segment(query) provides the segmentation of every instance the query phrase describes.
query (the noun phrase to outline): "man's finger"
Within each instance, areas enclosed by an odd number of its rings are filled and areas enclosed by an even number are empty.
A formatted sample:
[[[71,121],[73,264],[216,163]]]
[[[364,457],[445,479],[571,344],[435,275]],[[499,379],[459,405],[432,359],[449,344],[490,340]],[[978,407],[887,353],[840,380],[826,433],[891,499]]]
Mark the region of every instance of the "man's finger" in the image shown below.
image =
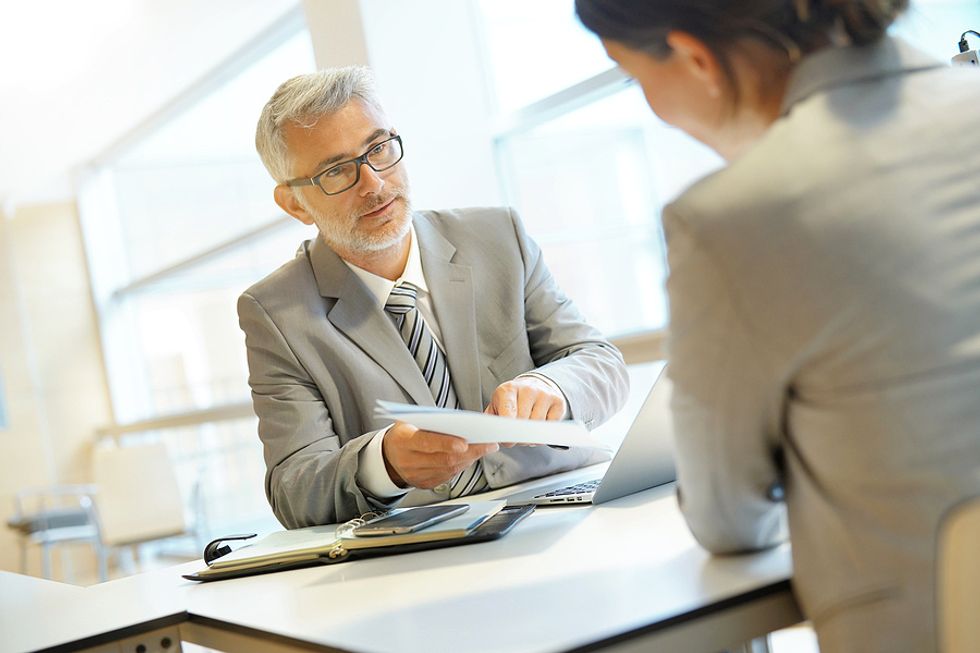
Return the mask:
[[[545,399],[537,389],[524,387],[517,394],[517,398],[516,417],[521,418],[530,418],[535,403],[539,399]]]
[[[449,453],[460,454],[466,452],[467,448],[467,444],[465,440],[456,436],[428,431],[419,430],[412,437],[412,446],[418,451],[425,453]]]
[[[500,447],[498,443],[489,443],[485,444],[471,444],[467,453],[474,454],[473,459],[484,456],[484,455],[498,451]]]
[[[532,420],[545,420],[550,410],[556,403],[553,398],[542,394],[534,404],[529,413],[528,417]]]
[[[491,402],[494,408],[495,414],[502,416],[512,417],[517,414],[517,393],[516,389],[508,385],[503,385],[498,387],[494,394]]]
[[[556,402],[550,406],[545,419],[550,420],[559,420],[563,419],[565,412],[565,408],[563,402]]]

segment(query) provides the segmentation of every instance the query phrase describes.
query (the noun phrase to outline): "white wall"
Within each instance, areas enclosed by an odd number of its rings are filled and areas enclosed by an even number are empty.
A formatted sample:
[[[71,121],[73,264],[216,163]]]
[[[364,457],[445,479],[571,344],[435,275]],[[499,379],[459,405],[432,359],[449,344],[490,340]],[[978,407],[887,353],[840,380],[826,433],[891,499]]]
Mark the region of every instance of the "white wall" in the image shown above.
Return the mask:
[[[0,215],[0,354],[8,412],[8,427],[0,431],[0,520],[5,521],[12,515],[14,493],[21,488],[89,481],[90,452],[96,428],[111,422],[111,412],[97,329],[76,210],[72,202],[24,207],[7,216]],[[4,528],[0,532],[0,569],[19,570],[19,561],[13,532]],[[30,571],[38,573],[38,558],[35,548]]]

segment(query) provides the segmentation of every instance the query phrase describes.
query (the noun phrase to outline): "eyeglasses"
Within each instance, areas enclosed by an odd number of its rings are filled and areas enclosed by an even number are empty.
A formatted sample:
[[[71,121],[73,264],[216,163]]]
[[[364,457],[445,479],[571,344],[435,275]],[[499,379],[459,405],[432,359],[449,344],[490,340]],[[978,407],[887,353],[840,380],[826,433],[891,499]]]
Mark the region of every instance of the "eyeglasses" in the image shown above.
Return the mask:
[[[347,191],[359,182],[361,165],[366,164],[377,173],[391,168],[400,162],[404,154],[401,137],[397,135],[373,145],[367,152],[360,156],[334,165],[319,173],[309,178],[300,178],[287,181],[285,184],[291,187],[311,185],[317,186],[327,195],[334,195]]]

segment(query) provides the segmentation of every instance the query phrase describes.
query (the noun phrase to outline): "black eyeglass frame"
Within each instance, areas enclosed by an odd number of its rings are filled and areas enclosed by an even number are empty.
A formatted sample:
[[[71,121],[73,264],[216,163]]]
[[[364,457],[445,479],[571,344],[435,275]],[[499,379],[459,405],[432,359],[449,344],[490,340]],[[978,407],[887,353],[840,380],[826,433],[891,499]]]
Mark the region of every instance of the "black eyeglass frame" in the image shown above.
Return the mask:
[[[400,135],[394,135],[373,145],[364,153],[360,156],[333,164],[322,171],[308,178],[299,178],[283,182],[288,186],[292,187],[312,185],[318,187],[326,196],[333,196],[348,191],[359,183],[362,165],[366,165],[376,172],[380,172],[391,169],[399,163],[404,157],[404,146]],[[353,182],[347,187],[339,191],[329,192],[319,183],[321,178],[332,169],[355,162],[356,175]],[[367,159],[371,152],[379,146],[392,141],[397,141],[400,153],[399,157],[391,164],[381,168],[376,167]]]

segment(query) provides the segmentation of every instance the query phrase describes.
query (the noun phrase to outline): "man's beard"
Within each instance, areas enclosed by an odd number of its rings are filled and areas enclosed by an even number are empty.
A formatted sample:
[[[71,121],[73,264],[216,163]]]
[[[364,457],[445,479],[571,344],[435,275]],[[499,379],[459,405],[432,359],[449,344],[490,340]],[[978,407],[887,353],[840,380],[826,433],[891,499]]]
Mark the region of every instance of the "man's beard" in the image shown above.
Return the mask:
[[[338,254],[370,254],[390,248],[402,241],[411,229],[411,206],[407,194],[407,188],[394,188],[391,193],[359,207],[358,212],[348,215],[330,214],[320,211],[311,205],[297,193],[297,200],[312,217],[324,241]],[[390,209],[393,213],[390,219],[379,228],[371,230],[364,228],[361,224],[361,215],[378,209],[390,201],[394,201]]]

